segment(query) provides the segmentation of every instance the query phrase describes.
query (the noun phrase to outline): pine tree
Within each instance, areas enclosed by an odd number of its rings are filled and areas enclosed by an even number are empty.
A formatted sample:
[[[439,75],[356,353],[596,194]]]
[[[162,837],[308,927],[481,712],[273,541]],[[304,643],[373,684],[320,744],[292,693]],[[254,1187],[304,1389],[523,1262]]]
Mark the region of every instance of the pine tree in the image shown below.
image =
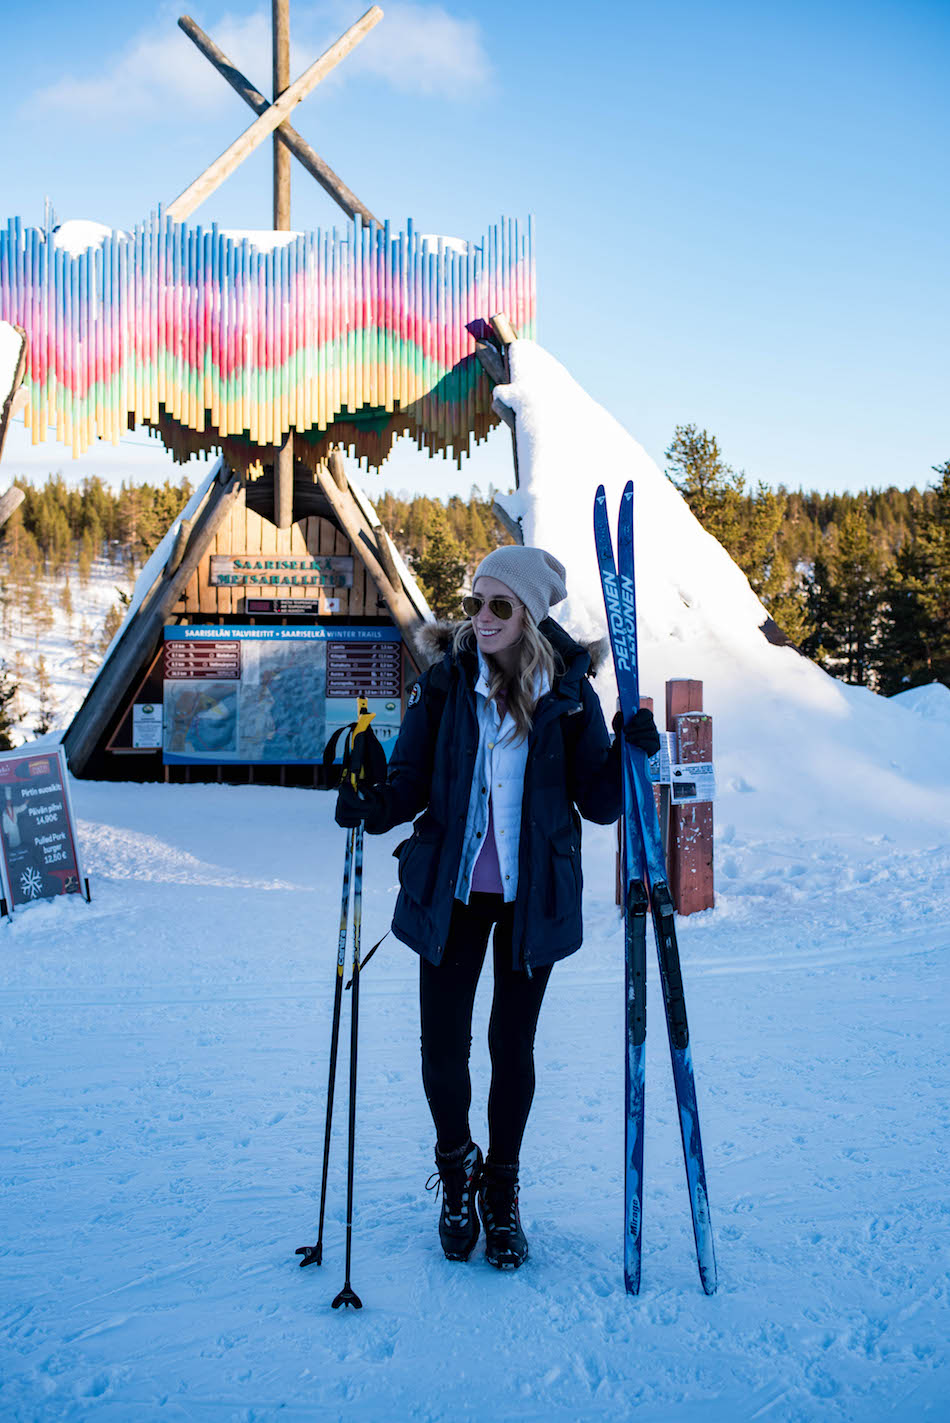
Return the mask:
[[[809,591],[809,607],[814,629],[803,649],[831,672],[852,684],[870,686],[876,682],[877,647],[881,610],[884,598],[883,559],[875,546],[863,506],[847,507],[837,524],[829,526],[826,536],[826,553],[816,561]]]
[[[10,669],[5,661],[0,660],[0,752],[14,749],[12,734],[14,724],[13,713],[18,691],[17,684]]]
[[[950,686],[950,460],[933,469],[941,479],[922,501],[917,537],[903,546],[887,579],[881,645],[881,688],[889,694],[936,680]]]
[[[930,621],[930,666],[934,679],[950,684],[950,459],[934,469],[941,481],[935,486],[932,511],[923,524],[919,541],[930,572],[927,587],[921,590],[920,599],[922,606]]]
[[[787,556],[781,550],[773,554],[769,577],[770,591],[760,595],[775,623],[797,648],[801,648],[813,630],[806,593],[801,574],[797,568],[793,568]]]
[[[877,658],[879,690],[888,697],[914,686],[926,684],[933,680],[930,645],[931,623],[921,600],[921,593],[928,585],[931,569],[918,540],[910,538],[899,551],[894,564],[887,572],[884,583],[880,641]]]
[[[84,675],[91,671],[96,664],[95,646],[91,628],[85,616],[81,620],[79,630],[74,642],[75,649],[78,656],[80,670]]]
[[[787,497],[785,490],[771,491],[761,480],[750,494],[745,491],[745,475],[734,470],[724,460],[715,437],[693,425],[676,426],[674,440],[665,453],[671,479],[705,529],[719,541],[744,574],[778,626],[797,645],[808,635],[810,624],[807,601],[792,562],[779,552],[779,538],[786,515]]]
[[[96,538],[94,532],[90,527],[86,527],[83,531],[81,538],[78,556],[78,574],[81,587],[85,588],[88,584],[94,561],[99,549],[99,543]]]
[[[23,703],[24,699],[24,692],[30,690],[27,684],[27,665],[26,654],[23,648],[17,648],[14,653],[13,661],[12,676],[14,687],[14,695],[10,704],[12,715],[15,723],[21,722],[25,714]]]
[[[673,441],[665,453],[672,481],[704,528],[728,549],[737,521],[737,506],[744,487],[744,477],[736,473],[723,459],[715,437],[691,424],[676,427]]]
[[[882,561],[871,535],[867,520],[859,510],[850,510],[844,516],[840,529],[834,569],[844,616],[840,632],[842,648],[847,660],[846,681],[858,685],[870,685],[873,680],[875,634],[883,598]]]
[[[120,604],[114,603],[107,612],[98,641],[98,652],[104,656],[108,649],[115,634],[123,622],[125,610]]]
[[[67,627],[71,626],[74,610],[69,579],[68,576],[64,582],[60,594],[59,605],[67,620]]]
[[[426,551],[414,561],[414,571],[426,598],[436,617],[447,618],[457,615],[461,588],[466,572],[466,565],[463,551],[451,532],[445,510],[436,500],[428,522],[428,536]]]
[[[44,580],[42,584],[37,579],[35,610],[32,614],[34,637],[34,644],[38,645],[39,638],[52,631],[55,625],[55,617],[48,583]]]
[[[41,654],[37,661],[35,671],[35,682],[38,698],[37,720],[34,729],[36,735],[41,736],[53,729],[57,710],[45,660]]]

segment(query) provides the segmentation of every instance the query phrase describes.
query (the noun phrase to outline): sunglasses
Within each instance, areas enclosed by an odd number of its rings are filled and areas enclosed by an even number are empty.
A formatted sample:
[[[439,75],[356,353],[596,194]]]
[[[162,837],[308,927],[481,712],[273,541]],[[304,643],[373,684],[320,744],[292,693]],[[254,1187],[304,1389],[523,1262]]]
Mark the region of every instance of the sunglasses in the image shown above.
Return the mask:
[[[462,609],[469,618],[475,618],[486,602],[491,612],[502,621],[508,621],[512,616],[515,609],[524,605],[505,597],[494,597],[487,600],[479,596],[472,594],[462,598]]]

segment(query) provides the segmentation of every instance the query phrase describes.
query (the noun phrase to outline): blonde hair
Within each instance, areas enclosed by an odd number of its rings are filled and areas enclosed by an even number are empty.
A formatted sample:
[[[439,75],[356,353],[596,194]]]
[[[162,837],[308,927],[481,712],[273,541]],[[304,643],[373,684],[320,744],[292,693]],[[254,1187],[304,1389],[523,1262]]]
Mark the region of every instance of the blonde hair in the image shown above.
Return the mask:
[[[500,692],[505,691],[507,709],[514,722],[514,745],[526,739],[532,728],[534,711],[537,701],[535,690],[538,680],[543,681],[545,673],[550,686],[564,669],[562,660],[539,630],[528,609],[523,607],[523,631],[518,644],[519,654],[518,666],[510,681],[490,653],[483,653],[490,671],[488,700],[496,700]],[[470,618],[460,624],[453,637],[453,652],[457,655],[462,650],[475,649],[475,638]]]

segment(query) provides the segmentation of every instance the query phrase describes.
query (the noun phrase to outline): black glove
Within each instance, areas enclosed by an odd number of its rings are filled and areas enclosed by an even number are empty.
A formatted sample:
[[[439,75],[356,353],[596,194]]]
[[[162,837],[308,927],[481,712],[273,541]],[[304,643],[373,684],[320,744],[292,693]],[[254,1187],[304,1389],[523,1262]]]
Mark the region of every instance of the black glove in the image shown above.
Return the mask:
[[[374,787],[365,787],[360,791],[355,790],[349,782],[343,782],[338,791],[335,812],[336,823],[343,828],[354,828],[365,822],[367,828],[372,833],[373,825],[379,821],[384,807],[382,794]]]
[[[660,739],[652,712],[646,708],[641,708],[624,724],[622,714],[619,710],[613,718],[612,727],[619,740],[621,734],[628,743],[637,747],[648,757],[652,757],[660,749]]]

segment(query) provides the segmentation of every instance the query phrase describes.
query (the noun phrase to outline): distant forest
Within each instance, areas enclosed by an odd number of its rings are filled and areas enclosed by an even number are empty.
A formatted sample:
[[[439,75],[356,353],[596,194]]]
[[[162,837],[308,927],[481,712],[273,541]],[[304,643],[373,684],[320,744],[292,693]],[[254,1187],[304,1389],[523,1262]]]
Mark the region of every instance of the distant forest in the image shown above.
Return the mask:
[[[729,551],[776,622],[796,646],[838,678],[888,694],[937,680],[950,684],[950,460],[933,468],[934,480],[922,489],[876,489],[854,494],[820,494],[754,485],[725,462],[715,436],[692,425],[679,426],[666,453],[667,473],[702,524]],[[30,628],[36,636],[51,622],[48,593],[41,597],[41,580],[59,585],[60,606],[70,611],[71,581],[87,582],[95,558],[106,556],[132,574],[143,564],[193,491],[190,482],[124,485],[116,492],[95,476],[73,488],[58,474],[41,486],[23,484],[25,500],[3,528],[0,540],[0,635]],[[474,487],[468,499],[402,498],[388,492],[374,498],[379,517],[423,587],[437,616],[455,615],[461,590],[486,552],[511,538],[493,512],[493,490],[485,497]],[[0,662],[0,745],[4,735],[5,708],[15,691],[14,670]],[[88,639],[92,667],[123,616],[120,600],[112,610],[97,644]]]

